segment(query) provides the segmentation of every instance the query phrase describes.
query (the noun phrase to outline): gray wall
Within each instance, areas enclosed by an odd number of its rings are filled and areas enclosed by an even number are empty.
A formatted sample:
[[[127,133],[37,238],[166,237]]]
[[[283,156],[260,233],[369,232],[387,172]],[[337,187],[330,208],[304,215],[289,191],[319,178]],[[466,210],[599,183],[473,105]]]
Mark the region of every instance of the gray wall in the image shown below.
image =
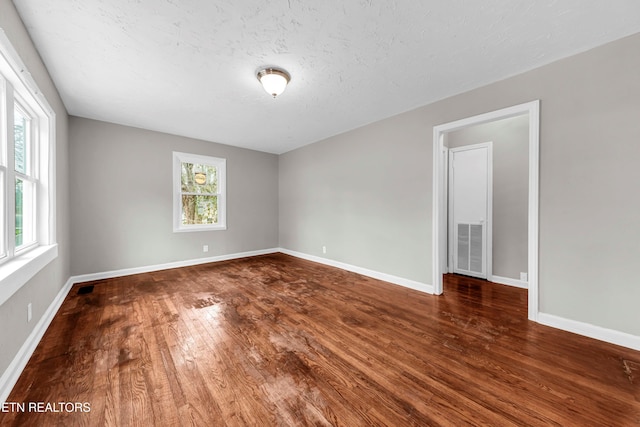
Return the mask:
[[[56,183],[56,213],[57,241],[59,245],[59,256],[44,268],[0,307],[0,377],[6,369],[56,296],[66,283],[69,277],[70,256],[69,252],[68,163],[68,117],[64,106],[53,83],[11,1],[0,1],[0,26],[11,42],[56,114],[56,160],[57,164]],[[27,303],[33,303],[33,319],[27,324]]]
[[[423,216],[430,210],[430,179],[424,171],[431,166],[425,164],[430,148],[425,137],[431,131],[427,125],[421,122],[419,112],[411,112],[346,133],[287,153],[280,156],[280,245],[284,248],[319,256],[409,279],[426,282],[430,269],[424,256],[429,253],[430,233],[429,216]],[[326,246],[328,253],[322,254],[322,246]]]
[[[426,283],[431,282],[432,170],[432,138],[433,126],[537,99],[541,99],[540,174],[540,267],[539,276],[540,310],[546,313],[640,336],[640,317],[636,302],[640,300],[640,288],[633,279],[640,254],[640,198],[636,197],[640,173],[637,163],[640,156],[640,82],[637,71],[640,67],[640,33],[632,36],[526,73],[410,111],[293,151],[280,156],[280,243],[282,247],[319,256],[323,243],[329,247],[325,257]]]
[[[278,247],[278,161],[275,155],[145,130],[75,117],[70,117],[70,176],[72,233],[71,271],[73,275],[110,271]],[[227,158],[227,230],[215,231],[173,233],[172,228],[172,151],[178,151]],[[205,244],[209,246],[209,252],[203,253],[202,248]]]
[[[474,126],[451,132],[445,135],[445,145],[452,148],[492,141],[493,153],[493,275],[520,280],[520,272],[528,272],[528,155],[529,135],[528,116],[524,115]]]

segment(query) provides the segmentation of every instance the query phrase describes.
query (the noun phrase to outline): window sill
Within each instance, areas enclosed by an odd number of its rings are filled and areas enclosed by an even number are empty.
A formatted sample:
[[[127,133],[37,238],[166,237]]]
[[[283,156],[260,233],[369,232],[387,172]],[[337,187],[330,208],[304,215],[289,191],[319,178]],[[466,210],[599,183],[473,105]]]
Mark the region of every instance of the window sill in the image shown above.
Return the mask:
[[[215,226],[209,225],[205,225],[197,226],[199,225],[194,225],[189,227],[174,227],[174,233],[181,232],[191,232],[214,231],[218,231],[227,229],[226,225],[219,225]]]
[[[53,245],[39,246],[6,262],[0,266],[0,307],[5,302],[35,275],[58,256],[58,244]]]

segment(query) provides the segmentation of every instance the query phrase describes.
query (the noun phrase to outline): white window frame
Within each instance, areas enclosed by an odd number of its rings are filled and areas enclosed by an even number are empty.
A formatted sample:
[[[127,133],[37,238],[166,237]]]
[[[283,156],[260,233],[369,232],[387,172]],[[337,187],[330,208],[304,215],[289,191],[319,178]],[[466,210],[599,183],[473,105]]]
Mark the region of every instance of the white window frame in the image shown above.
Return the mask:
[[[226,159],[202,155],[177,152],[173,152],[173,232],[190,232],[207,231],[226,230]],[[182,199],[181,176],[181,167],[182,163],[187,163],[202,164],[215,167],[218,174],[217,196],[218,208],[218,224],[192,224],[186,225],[182,224]]]
[[[56,243],[55,174],[55,128],[56,118],[53,110],[41,92],[14,48],[4,32],[0,31],[0,194],[2,205],[0,212],[0,306],[58,255],[58,247]],[[15,244],[15,178],[26,179],[34,184],[34,241],[17,248]],[[17,103],[29,118],[30,146],[29,169],[25,175],[14,170],[14,108]]]

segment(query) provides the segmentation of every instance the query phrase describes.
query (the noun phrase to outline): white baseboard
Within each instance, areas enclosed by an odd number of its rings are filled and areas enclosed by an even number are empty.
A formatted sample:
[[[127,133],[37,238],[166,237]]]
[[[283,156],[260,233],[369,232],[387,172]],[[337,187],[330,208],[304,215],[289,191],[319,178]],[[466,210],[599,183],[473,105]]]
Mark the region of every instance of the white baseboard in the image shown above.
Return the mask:
[[[498,276],[493,275],[490,281],[495,283],[512,286],[525,289],[528,289],[528,283],[529,282],[516,279],[509,278]]]
[[[70,278],[56,296],[30,334],[14,358],[0,378],[0,405],[5,402],[40,341],[73,285],[71,278]]]
[[[550,314],[540,312],[538,315],[538,322],[544,325],[560,329],[599,340],[625,347],[635,350],[640,351],[640,336],[638,336],[577,321],[560,317]]]
[[[72,276],[70,280],[74,283],[80,283],[90,281],[131,275],[151,272],[203,264],[229,260],[268,254],[279,252],[279,248],[272,248],[268,249],[260,250],[210,257],[160,264],[131,268],[82,275]]]
[[[290,250],[279,247],[279,251],[285,254],[334,267],[353,272],[366,276],[399,285],[408,288],[428,293],[433,294],[434,290],[432,285],[427,284],[372,270],[320,257]]]

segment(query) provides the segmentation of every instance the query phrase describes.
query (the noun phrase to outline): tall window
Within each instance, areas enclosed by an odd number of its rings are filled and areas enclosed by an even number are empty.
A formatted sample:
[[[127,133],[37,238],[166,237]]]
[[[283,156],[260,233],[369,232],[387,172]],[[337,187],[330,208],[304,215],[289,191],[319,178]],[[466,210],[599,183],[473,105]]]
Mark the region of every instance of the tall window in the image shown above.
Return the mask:
[[[173,157],[174,201],[174,231],[187,231],[226,230],[226,159],[199,155],[174,152]]]
[[[55,243],[55,197],[54,190],[55,114],[4,34],[0,32],[0,200],[2,208],[0,212],[0,305],[57,255],[57,247]]]

